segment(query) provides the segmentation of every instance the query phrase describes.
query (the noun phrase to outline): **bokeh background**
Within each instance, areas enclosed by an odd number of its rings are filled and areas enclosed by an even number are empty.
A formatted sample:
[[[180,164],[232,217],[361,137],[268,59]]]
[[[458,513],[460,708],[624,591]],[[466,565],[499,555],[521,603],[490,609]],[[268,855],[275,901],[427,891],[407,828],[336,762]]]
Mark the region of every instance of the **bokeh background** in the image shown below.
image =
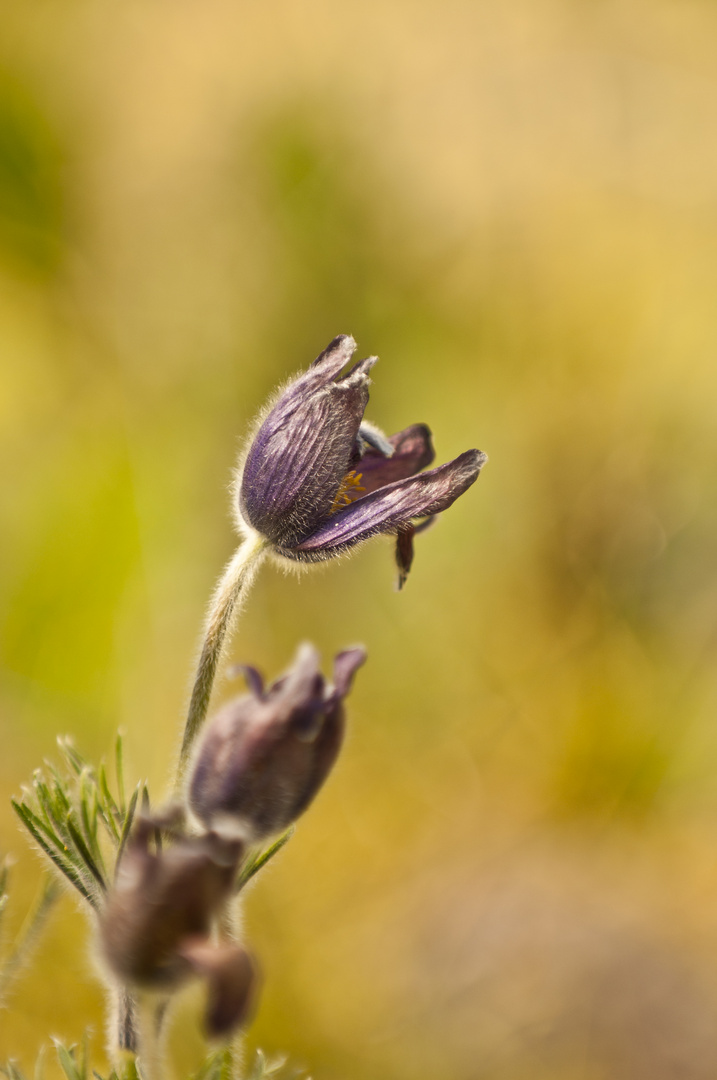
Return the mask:
[[[475,445],[491,455],[479,484],[421,539],[406,592],[396,594],[389,541],[298,579],[264,568],[232,648],[233,655],[278,674],[301,639],[315,640],[325,655],[360,640],[371,653],[351,700],[350,736],[338,768],[291,843],[250,893],[245,927],[266,973],[263,999],[248,1045],[286,1053],[322,1080],[707,1080],[717,1074],[716,424],[717,278],[717,8],[706,0],[200,0],[43,0],[1,4],[0,71],[0,711],[0,847],[16,856],[9,928],[17,926],[38,885],[40,869],[7,805],[65,731],[92,757],[109,752],[117,725],[127,728],[130,776],[162,792],[173,760],[206,598],[233,545],[227,486],[243,432],[274,385],[310,361],[336,332],[353,332],[362,354],[379,353],[368,416],[388,431],[429,421],[441,461]],[[87,1025],[102,1068],[102,1003],[83,918],[66,897],[0,1021],[0,1059],[17,1055],[28,1070],[49,1034],[77,1040]],[[193,992],[182,1002],[171,1042],[177,1078],[196,1066],[202,1053]]]

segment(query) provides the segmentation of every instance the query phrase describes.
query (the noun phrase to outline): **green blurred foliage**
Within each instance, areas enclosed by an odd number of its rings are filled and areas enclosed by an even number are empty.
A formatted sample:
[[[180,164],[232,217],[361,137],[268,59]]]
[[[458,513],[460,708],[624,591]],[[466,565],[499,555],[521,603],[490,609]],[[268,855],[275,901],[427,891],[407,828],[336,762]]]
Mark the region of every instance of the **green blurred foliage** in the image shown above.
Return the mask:
[[[3,255],[17,262],[23,268],[44,276],[54,272],[62,255],[64,223],[62,156],[60,144],[51,124],[27,87],[0,70],[0,249]]]
[[[263,569],[231,652],[275,675],[302,639],[314,640],[325,655],[360,640],[371,653],[351,700],[350,736],[336,773],[286,849],[251,890],[244,919],[267,978],[249,1047],[287,1053],[317,1079],[458,1080],[709,1080],[717,1067],[717,830],[715,708],[715,433],[717,109],[714,7],[657,0],[582,5],[574,0],[327,3],[90,4],[82,0],[27,9],[5,4],[0,60],[0,531],[0,713],[2,728],[0,846],[17,854],[17,913],[37,888],[38,864],[17,832],[7,802],[66,731],[89,756],[108,753],[117,725],[127,728],[128,783],[147,776],[156,798],[171,771],[205,599],[233,546],[226,491],[242,436],[272,388],[310,360],[336,332],[353,332],[363,354],[379,354],[368,415],[389,432],[423,419],[431,424],[440,461],[476,444],[491,457],[479,484],[420,540],[406,592],[393,592],[391,545],[377,541],[349,559],[297,577]],[[72,1043],[91,1024],[93,1054],[101,1065],[102,1002],[82,918],[66,900],[0,1023],[0,1061],[16,1055],[27,1070],[50,1033]],[[202,1057],[194,990],[180,1004],[171,1040],[176,1061],[196,1071]]]

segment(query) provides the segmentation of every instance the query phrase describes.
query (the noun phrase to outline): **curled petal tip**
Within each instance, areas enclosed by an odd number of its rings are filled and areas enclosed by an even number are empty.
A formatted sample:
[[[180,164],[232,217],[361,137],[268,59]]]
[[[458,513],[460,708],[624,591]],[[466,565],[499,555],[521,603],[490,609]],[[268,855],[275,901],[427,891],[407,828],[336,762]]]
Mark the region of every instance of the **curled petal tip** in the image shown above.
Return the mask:
[[[312,363],[311,367],[319,367],[324,364],[331,363],[333,367],[340,360],[342,361],[341,366],[347,363],[357,348],[357,344],[355,340],[351,335],[345,334],[341,335],[337,335]]]
[[[249,689],[253,696],[261,700],[264,695],[264,683],[262,675],[257,669],[250,665],[237,664],[230,667],[228,673],[230,678],[235,678],[243,676]]]
[[[340,700],[347,695],[351,687],[356,672],[367,660],[367,650],[362,646],[357,646],[340,652],[334,659],[334,690]]]
[[[367,382],[369,373],[378,360],[378,356],[371,356],[356,363],[346,376],[340,380],[342,385],[349,386]]]

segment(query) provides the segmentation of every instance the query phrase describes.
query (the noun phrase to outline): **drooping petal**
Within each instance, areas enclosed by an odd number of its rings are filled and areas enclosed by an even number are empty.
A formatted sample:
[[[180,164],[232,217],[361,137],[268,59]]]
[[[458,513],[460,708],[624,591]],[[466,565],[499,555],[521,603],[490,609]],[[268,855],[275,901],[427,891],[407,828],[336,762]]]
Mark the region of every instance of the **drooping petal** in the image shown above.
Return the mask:
[[[414,525],[410,524],[399,529],[397,535],[395,552],[396,562],[399,571],[398,580],[398,590],[400,591],[405,584],[412,565],[414,554],[413,540],[416,531]]]
[[[333,515],[310,536],[296,546],[295,551],[282,550],[288,558],[327,558],[377,533],[393,532],[400,526],[410,523],[414,518],[430,516],[444,511],[475,482],[487,457],[480,451],[471,449],[452,461],[427,472],[398,481],[371,492]]]
[[[294,382],[281,396],[261,425],[252,443],[243,468],[239,497],[241,515],[254,528],[279,546],[292,546],[311,533],[330,514],[336,494],[349,467],[352,450],[368,399],[369,372],[376,358],[362,360],[344,377],[336,379],[355,347],[352,339],[341,338],[317,360],[309,371]]]
[[[208,999],[205,1017],[205,1026],[210,1037],[225,1036],[246,1022],[252,1012],[256,996],[257,973],[255,964],[247,951],[240,946],[229,942],[215,944],[208,938],[195,937],[188,939],[180,945],[179,952],[188,962],[196,973],[206,978],[208,983]]]
[[[415,424],[392,436],[388,440],[394,452],[390,458],[373,449],[369,449],[353,467],[355,473],[360,475],[360,483],[366,494],[392,483],[411,476],[427,467],[434,459],[434,450],[432,445],[430,429],[424,424]]]

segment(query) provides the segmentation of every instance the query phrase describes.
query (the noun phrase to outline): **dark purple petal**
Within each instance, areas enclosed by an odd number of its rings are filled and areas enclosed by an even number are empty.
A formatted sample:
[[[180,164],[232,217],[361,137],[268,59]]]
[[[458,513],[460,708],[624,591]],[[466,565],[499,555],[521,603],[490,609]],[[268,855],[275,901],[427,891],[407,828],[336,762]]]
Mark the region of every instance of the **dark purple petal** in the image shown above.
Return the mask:
[[[335,657],[333,674],[334,694],[336,698],[341,699],[348,694],[352,685],[354,676],[359,667],[363,665],[368,657],[366,651],[362,646],[342,651]]]
[[[296,799],[292,806],[286,825],[305,812],[315,797],[328,776],[337,758],[343,742],[345,731],[345,713],[342,705],[338,703],[330,707],[311,746],[311,756],[307,760],[308,768],[301,788],[295,788]]]
[[[321,708],[324,682],[320,669],[320,657],[315,647],[308,643],[303,643],[298,649],[294,662],[290,670],[271,685],[267,695],[267,701],[276,702],[274,709],[275,716],[281,716],[282,720],[290,718],[296,711],[311,707]]]
[[[337,335],[312,363],[307,376],[317,372],[324,381],[336,377],[351,358],[356,349],[356,343],[351,335]]]
[[[337,335],[312,363],[309,369],[292,381],[281,394],[276,404],[283,402],[289,408],[294,400],[300,400],[326,386],[336,379],[349,362],[357,347],[355,340],[349,335]]]
[[[397,536],[395,553],[396,561],[399,573],[398,580],[398,589],[401,590],[405,584],[412,565],[414,554],[413,541],[416,530],[414,526],[410,524],[399,529]]]
[[[412,564],[414,556],[414,539],[416,535],[425,531],[435,523],[437,515],[433,514],[417,523],[399,528],[397,535],[395,553],[396,563],[399,571],[397,585],[399,592],[403,588],[407,580]]]
[[[229,674],[233,677],[243,676],[250,691],[256,699],[263,700],[264,696],[264,682],[261,673],[255,668],[249,665],[237,664],[232,667]]]
[[[294,382],[281,396],[260,427],[252,443],[243,469],[240,491],[240,511],[251,526],[280,546],[293,546],[316,529],[330,514],[343,478],[349,469],[352,451],[368,399],[368,374],[376,358],[363,359],[342,379],[334,380],[355,348],[352,339],[340,338],[338,344],[320,357],[309,371]]]
[[[291,381],[278,395],[270,412],[274,412],[280,405],[288,412],[297,403],[328,385],[337,378],[353,356],[357,346],[355,340],[349,335],[337,335],[312,363],[309,369]]]
[[[231,943],[213,944],[209,938],[192,938],[184,942],[178,950],[197,974],[206,978],[208,983],[208,1000],[204,1024],[210,1037],[225,1036],[246,1022],[252,1011],[256,996],[256,967],[246,949]]]
[[[427,472],[398,481],[368,494],[333,515],[309,537],[295,547],[296,556],[289,550],[281,552],[289,557],[326,558],[375,534],[393,531],[417,517],[426,517],[444,511],[475,482],[487,457],[480,450],[469,450],[452,461]]]
[[[355,474],[360,474],[360,484],[367,494],[379,488],[411,476],[427,467],[434,459],[434,450],[432,445],[430,429],[424,424],[415,424],[392,436],[388,440],[395,452],[389,459],[376,450],[369,449],[354,467]]]

